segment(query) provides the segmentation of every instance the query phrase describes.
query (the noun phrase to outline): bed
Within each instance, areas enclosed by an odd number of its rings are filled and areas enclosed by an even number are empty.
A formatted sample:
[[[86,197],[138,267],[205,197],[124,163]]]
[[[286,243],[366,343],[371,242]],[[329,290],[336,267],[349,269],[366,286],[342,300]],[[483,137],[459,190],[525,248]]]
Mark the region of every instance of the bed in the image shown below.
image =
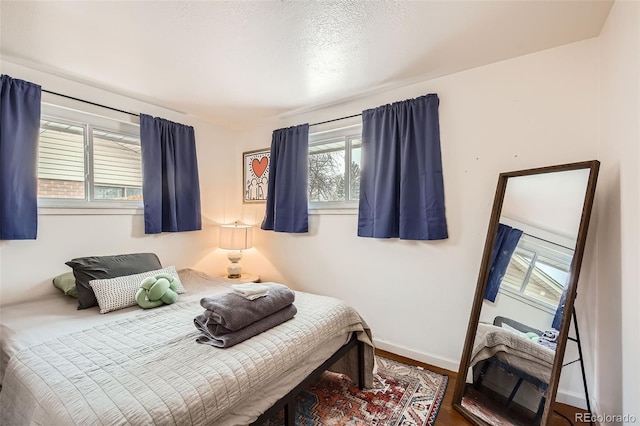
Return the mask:
[[[524,374],[532,377],[545,384],[549,383],[555,355],[554,351],[535,342],[521,337],[518,333],[493,325],[480,323],[478,327],[470,364],[471,368],[482,361],[494,358]]]
[[[538,390],[540,398],[537,409],[536,419],[542,415],[555,355],[555,351],[522,336],[525,331],[529,332],[533,329],[511,320],[497,317],[494,325],[479,323],[473,348],[467,382],[472,383],[475,389],[480,389],[490,367],[495,366],[516,377],[516,382],[506,399],[506,406],[510,406],[522,384],[525,381],[531,384]],[[508,328],[503,328],[505,322]]]
[[[178,275],[186,290],[177,303],[148,310],[132,307],[102,315],[95,309],[76,310],[74,299],[57,296],[35,302],[3,307],[0,319],[0,423],[5,425],[42,424],[70,424],[245,425],[256,421],[269,408],[286,400],[310,374],[325,364],[354,338],[363,343],[359,367],[364,368],[363,385],[371,386],[373,365],[373,351],[368,327],[356,311],[337,299],[300,292],[296,292],[297,315],[291,320],[230,348],[222,349],[195,343],[198,333],[193,324],[193,317],[203,311],[199,303],[201,296],[230,291],[221,280],[192,270],[181,270]],[[333,365],[332,370],[347,373],[353,380],[357,369],[355,352],[350,350],[341,363]]]

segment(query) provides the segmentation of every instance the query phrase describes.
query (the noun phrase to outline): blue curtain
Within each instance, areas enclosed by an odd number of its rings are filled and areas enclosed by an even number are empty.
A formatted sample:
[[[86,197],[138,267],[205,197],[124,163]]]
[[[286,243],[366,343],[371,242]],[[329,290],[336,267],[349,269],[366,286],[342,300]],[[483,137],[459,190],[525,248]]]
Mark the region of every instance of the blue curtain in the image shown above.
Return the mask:
[[[498,229],[492,253],[491,264],[487,286],[485,292],[485,299],[489,301],[494,302],[512,256],[522,235],[522,231],[500,223]]]
[[[554,317],[552,324],[552,328],[559,330],[562,320],[564,313],[564,311],[566,300],[568,286],[566,283]]]
[[[0,240],[36,239],[37,233],[37,164],[39,135],[41,112],[41,86],[32,83],[2,75],[0,85]]]
[[[142,160],[145,234],[201,230],[201,208],[195,138],[193,127],[146,115],[140,113],[140,129]]]
[[[272,135],[270,158],[270,166],[265,216],[261,226],[263,230],[292,233],[308,233],[308,164],[309,124],[304,124],[298,126],[275,130]]]
[[[445,210],[438,113],[439,99],[436,93],[363,111],[362,158],[358,226],[358,237],[395,238],[414,240],[435,240],[448,238]]]

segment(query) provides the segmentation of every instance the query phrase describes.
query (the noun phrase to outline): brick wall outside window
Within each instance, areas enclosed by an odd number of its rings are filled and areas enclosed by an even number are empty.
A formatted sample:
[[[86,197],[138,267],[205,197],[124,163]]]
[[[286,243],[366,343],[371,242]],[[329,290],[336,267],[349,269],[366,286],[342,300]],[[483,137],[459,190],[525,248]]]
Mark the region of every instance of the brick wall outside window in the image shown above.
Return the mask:
[[[38,197],[43,198],[61,198],[80,199],[84,199],[84,182],[80,181],[45,179],[38,179]]]

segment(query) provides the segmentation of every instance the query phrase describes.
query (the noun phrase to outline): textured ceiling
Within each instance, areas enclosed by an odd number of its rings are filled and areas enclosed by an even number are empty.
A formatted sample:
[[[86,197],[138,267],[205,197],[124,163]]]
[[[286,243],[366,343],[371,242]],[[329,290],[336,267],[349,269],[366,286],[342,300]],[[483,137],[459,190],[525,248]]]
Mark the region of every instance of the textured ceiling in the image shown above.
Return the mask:
[[[440,76],[598,35],[611,6],[611,1],[511,1],[339,1],[143,1],[139,2],[83,1],[1,1],[0,51],[4,59],[234,127],[249,126],[255,120],[335,102],[386,88]]]

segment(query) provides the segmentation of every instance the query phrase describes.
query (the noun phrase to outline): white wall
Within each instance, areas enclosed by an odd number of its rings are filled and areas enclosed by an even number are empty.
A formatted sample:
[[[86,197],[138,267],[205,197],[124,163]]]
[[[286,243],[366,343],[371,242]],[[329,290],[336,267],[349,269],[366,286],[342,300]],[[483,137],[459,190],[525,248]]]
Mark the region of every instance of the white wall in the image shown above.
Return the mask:
[[[599,38],[600,93],[600,110],[601,122],[598,154],[602,162],[597,197],[597,291],[595,324],[597,324],[596,347],[598,356],[596,366],[596,396],[598,413],[635,415],[636,421],[640,421],[640,293],[638,279],[640,275],[640,230],[639,226],[640,206],[639,150],[640,138],[640,4],[636,2],[617,1],[614,5]]]
[[[179,113],[143,103],[88,86],[75,83],[2,60],[1,72],[16,78],[24,79],[42,85],[44,89],[134,112],[141,112],[194,126],[195,130],[198,156],[203,214],[203,231],[145,236],[143,216],[139,214],[106,214],[94,211],[85,211],[81,214],[39,214],[38,239],[21,241],[0,241],[0,304],[7,304],[35,298],[43,294],[55,292],[50,280],[56,275],[71,270],[63,263],[73,257],[147,251],[157,253],[164,266],[173,265],[177,267],[195,267],[210,272],[224,268],[225,258],[217,248],[217,228],[214,224],[224,221],[224,211],[231,197],[230,189],[224,185],[226,175],[234,169],[234,164],[228,159],[235,156],[235,147],[228,141],[235,140],[235,135],[214,126]],[[131,120],[131,116],[81,104],[82,108],[95,113],[123,120]],[[43,93],[43,100],[74,106],[72,102]]]
[[[514,319],[524,324],[542,331],[549,330],[555,314],[550,313],[523,301],[515,298],[506,293],[498,292],[495,303],[483,301],[480,317],[480,321],[493,324],[493,320],[498,316]]]
[[[450,238],[444,241],[425,242],[356,238],[357,215],[311,215],[309,235],[294,235],[257,231],[255,237],[256,250],[245,258],[245,268],[261,275],[263,279],[279,280],[303,290],[340,297],[356,307],[370,324],[379,347],[453,370],[457,368],[462,349],[497,179],[500,172],[597,158],[597,40],[593,39],[432,80],[282,119],[245,133],[237,152],[269,146],[273,129],[306,122],[312,123],[358,113],[364,109],[433,92],[439,95],[445,194]],[[260,223],[265,206],[245,205],[235,213],[247,223]],[[229,185],[235,185],[240,196],[240,177],[235,175]]]
[[[586,169],[576,170],[525,176],[511,177],[508,181],[502,208],[501,215],[529,226],[540,232],[556,235],[555,239],[563,237],[573,242],[566,246],[573,248],[577,238],[590,170]]]

